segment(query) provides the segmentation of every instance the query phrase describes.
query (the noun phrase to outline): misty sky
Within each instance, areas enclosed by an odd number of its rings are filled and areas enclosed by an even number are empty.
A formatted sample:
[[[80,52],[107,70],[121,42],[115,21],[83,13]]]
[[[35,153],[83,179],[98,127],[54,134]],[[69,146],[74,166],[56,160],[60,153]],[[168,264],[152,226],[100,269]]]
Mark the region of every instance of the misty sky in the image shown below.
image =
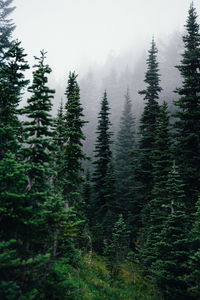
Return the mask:
[[[31,64],[33,55],[38,56],[41,49],[48,50],[48,61],[57,80],[61,79],[69,70],[75,70],[78,72],[84,68],[95,63],[100,64],[105,63],[108,54],[117,55],[130,47],[140,47],[137,45],[149,45],[153,33],[155,38],[162,37],[166,39],[175,30],[183,30],[186,19],[189,6],[191,2],[190,0],[56,0],[15,0],[14,3],[17,8],[12,16],[17,26],[15,33],[15,37],[22,41],[23,46],[28,54]],[[194,0],[194,4],[200,15],[200,1]]]

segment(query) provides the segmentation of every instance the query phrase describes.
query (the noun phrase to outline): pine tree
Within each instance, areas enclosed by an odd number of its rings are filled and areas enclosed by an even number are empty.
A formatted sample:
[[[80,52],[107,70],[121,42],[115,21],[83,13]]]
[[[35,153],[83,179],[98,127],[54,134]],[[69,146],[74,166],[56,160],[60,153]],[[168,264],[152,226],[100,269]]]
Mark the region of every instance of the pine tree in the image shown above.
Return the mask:
[[[1,0],[0,3],[0,64],[2,64],[4,53],[12,46],[12,42],[11,37],[12,39],[12,33],[15,28],[15,26],[12,22],[12,20],[8,19],[8,16],[14,11],[15,7],[10,7],[11,3],[12,5],[13,0]]]
[[[116,279],[117,274],[118,275],[120,267],[120,263],[124,262],[125,259],[128,252],[129,246],[129,233],[124,222],[122,214],[120,214],[118,220],[114,223],[112,233],[111,239],[108,242],[105,249],[105,254],[108,258],[108,266],[110,270],[112,279]]]
[[[163,227],[158,237],[159,241],[155,245],[155,252],[156,260],[152,265],[152,270],[153,278],[160,294],[165,299],[191,299],[187,291],[188,288],[186,280],[188,276],[188,266],[187,268],[190,248],[188,238],[189,235],[188,218],[185,205],[185,197],[182,181],[178,172],[176,165],[174,164],[169,176],[167,183],[168,201],[165,205],[169,214],[163,224]]]
[[[153,38],[152,42],[151,47],[147,61],[147,69],[144,81],[147,85],[146,89],[139,92],[142,95],[144,95],[144,100],[147,101],[145,105],[144,110],[140,122],[140,135],[138,156],[137,179],[141,184],[141,191],[140,191],[143,195],[143,202],[142,206],[144,207],[147,202],[151,199],[151,195],[153,184],[153,169],[152,152],[154,148],[155,134],[157,123],[157,119],[159,112],[159,106],[158,101],[159,95],[161,88],[159,84],[160,80],[157,58],[157,51],[156,45]]]
[[[4,55],[4,64],[0,66],[0,159],[4,158],[7,151],[11,151],[12,153],[16,153],[19,148],[19,139],[21,131],[21,125],[17,115],[19,114],[18,107],[20,100],[21,102],[22,90],[25,88],[29,81],[24,79],[24,73],[29,67],[25,59],[26,55],[23,48],[21,47],[20,42],[16,42]]]
[[[51,160],[52,142],[51,144],[52,132],[51,128],[52,122],[52,118],[50,114],[52,105],[51,100],[54,94],[54,90],[49,89],[47,85],[48,80],[47,76],[51,71],[50,67],[45,64],[45,52],[41,50],[41,55],[39,58],[35,57],[36,63],[34,66],[35,70],[33,73],[33,80],[32,84],[28,89],[32,96],[27,101],[27,106],[24,107],[23,112],[29,119],[23,123],[24,139],[25,144],[22,151],[28,177],[28,183],[26,188],[28,201],[32,207],[32,226],[29,233],[29,246],[38,256],[38,250],[41,254],[47,246],[45,243],[45,239],[48,234],[46,227],[47,222],[45,222],[43,212],[45,215],[46,206],[48,206],[49,201],[54,201],[52,195],[52,190],[50,186],[49,179],[52,174],[51,165]]]
[[[155,260],[155,245],[159,238],[159,234],[163,227],[163,224],[167,216],[166,204],[168,197],[168,192],[166,186],[169,172],[171,168],[171,152],[170,150],[171,144],[169,132],[169,115],[167,111],[167,105],[165,101],[160,108],[160,112],[158,116],[156,131],[155,137],[154,148],[152,152],[153,168],[153,179],[154,185],[152,191],[152,199],[147,203],[146,208],[146,217],[148,214],[148,218],[144,221],[145,225],[142,232],[142,244],[140,250],[140,258],[143,264],[147,269],[151,269],[151,265]]]
[[[121,118],[120,126],[117,138],[116,147],[115,166],[116,164],[116,179],[117,195],[121,208],[120,210],[124,217],[127,222],[128,214],[130,210],[131,203],[133,196],[131,192],[133,185],[133,176],[131,152],[135,145],[135,121],[132,112],[132,105],[129,93],[129,90],[127,90],[127,94],[125,96],[125,100],[124,109]]]
[[[183,39],[185,46],[185,50],[182,56],[181,64],[177,66],[183,79],[183,83],[182,87],[177,89],[176,91],[180,96],[179,100],[175,101],[175,105],[179,108],[176,114],[177,121],[175,122],[176,136],[176,142],[175,146],[177,162],[180,166],[180,171],[182,175],[185,187],[187,206],[190,211],[194,212],[196,202],[198,198],[198,194],[200,190],[200,183],[199,179],[200,169],[200,71],[199,73],[200,65],[200,39],[199,26],[197,22],[197,14],[192,2],[190,7],[187,22],[185,26],[187,31]]]
[[[77,76],[74,72],[69,74],[68,85],[66,90],[67,102],[65,108],[66,112],[64,116],[65,129],[64,136],[64,145],[62,155],[63,155],[61,171],[60,173],[63,177],[63,186],[62,184],[63,193],[66,203],[66,205],[73,206],[78,210],[81,211],[81,207],[83,204],[83,200],[81,196],[80,186],[83,181],[83,179],[80,172],[83,171],[82,166],[82,161],[87,158],[82,149],[82,142],[85,138],[82,129],[86,121],[82,120],[83,114],[83,109],[80,100],[80,96],[79,87],[77,81]]]
[[[105,90],[103,98],[101,102],[101,109],[98,117],[99,121],[98,120],[97,135],[97,140],[95,146],[95,156],[93,178],[93,183],[94,195],[92,200],[93,218],[94,224],[101,224],[107,212],[107,207],[106,209],[107,202],[106,195],[107,195],[106,191],[108,182],[107,174],[112,157],[111,146],[112,142],[111,139],[112,133],[110,132],[110,128],[111,124],[109,118],[109,110],[110,110],[107,98],[107,94]]]

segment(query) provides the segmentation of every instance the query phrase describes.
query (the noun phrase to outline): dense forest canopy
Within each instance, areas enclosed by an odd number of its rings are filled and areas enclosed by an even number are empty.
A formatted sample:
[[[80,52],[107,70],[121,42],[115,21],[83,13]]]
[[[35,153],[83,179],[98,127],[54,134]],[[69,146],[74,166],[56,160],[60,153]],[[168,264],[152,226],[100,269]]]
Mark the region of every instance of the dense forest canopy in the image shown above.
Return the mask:
[[[30,67],[22,43],[14,38],[15,25],[10,17],[15,8],[12,0],[0,0],[0,299],[17,300],[102,299],[195,300],[200,298],[200,112],[200,33],[198,16],[194,3],[190,4],[181,43],[178,34],[174,34],[167,47],[163,47],[161,52],[154,36],[150,42],[146,57],[140,56],[134,70],[126,66],[120,75],[114,68],[98,84],[99,72],[90,72],[79,80],[77,72],[69,72],[63,97],[56,106],[58,111],[54,114],[52,109],[56,91],[50,86],[49,79],[52,69],[46,61],[48,54],[44,49],[34,57],[31,80],[26,78]],[[21,104],[25,94],[26,104]],[[97,96],[101,91],[101,99]]]

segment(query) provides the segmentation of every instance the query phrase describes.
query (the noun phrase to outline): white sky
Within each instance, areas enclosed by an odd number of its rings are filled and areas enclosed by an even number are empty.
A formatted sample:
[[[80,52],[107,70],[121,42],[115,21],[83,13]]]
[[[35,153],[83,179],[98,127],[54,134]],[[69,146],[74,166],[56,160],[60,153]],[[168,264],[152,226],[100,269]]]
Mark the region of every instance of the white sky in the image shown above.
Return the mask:
[[[48,50],[48,61],[57,80],[61,79],[69,70],[74,70],[78,71],[82,68],[93,63],[103,64],[109,53],[113,52],[118,54],[132,45],[137,45],[144,41],[149,44],[153,33],[155,37],[167,36],[175,30],[183,30],[186,19],[189,6],[191,2],[190,0],[56,0],[15,0],[13,4],[17,7],[12,16],[17,27],[14,36],[20,40],[25,50],[29,55],[31,64],[33,55],[38,56],[41,49]],[[194,4],[200,14],[200,1],[194,0]]]

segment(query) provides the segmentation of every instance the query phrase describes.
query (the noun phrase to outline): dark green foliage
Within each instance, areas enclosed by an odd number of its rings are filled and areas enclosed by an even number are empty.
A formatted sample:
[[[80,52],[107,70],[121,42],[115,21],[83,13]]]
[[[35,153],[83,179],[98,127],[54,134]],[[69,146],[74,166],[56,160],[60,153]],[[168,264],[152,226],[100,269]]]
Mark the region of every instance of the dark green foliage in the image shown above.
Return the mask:
[[[112,157],[111,160],[108,165],[107,168],[107,172],[105,178],[105,187],[104,185],[105,191],[104,189],[105,203],[103,209],[102,207],[102,212],[105,212],[105,215],[101,214],[103,215],[101,227],[103,237],[102,238],[106,241],[110,239],[112,232],[113,224],[117,221],[117,217],[120,212],[120,204],[117,197],[116,188],[116,180],[115,169]]]
[[[137,181],[140,182],[140,191],[143,195],[143,206],[152,198],[151,195],[153,184],[153,169],[152,152],[154,148],[155,134],[157,123],[157,119],[159,112],[159,106],[158,101],[159,95],[161,88],[159,84],[160,78],[157,60],[157,49],[153,38],[152,42],[151,47],[147,61],[147,69],[144,80],[147,85],[146,89],[139,92],[142,95],[144,95],[144,100],[147,101],[145,105],[144,110],[140,122],[140,135],[138,155],[137,177]]]
[[[12,154],[8,154],[5,158],[0,161],[0,216],[1,214],[0,223],[0,233],[1,239],[5,240],[12,239],[22,239],[25,234],[28,221],[29,220],[31,207],[26,198],[26,188],[28,179],[25,173],[25,168],[21,164],[17,162]],[[21,248],[25,247],[22,243]]]
[[[193,4],[191,4],[187,21],[186,26],[185,25],[187,31],[183,39],[185,45],[185,49],[182,57],[181,64],[177,67],[179,70],[183,80],[182,88],[181,87],[175,91],[180,95],[179,100],[175,101],[175,105],[178,107],[178,111],[175,115],[177,119],[175,123],[176,135],[176,142],[175,146],[177,162],[180,166],[180,170],[185,184],[185,191],[187,196],[186,200],[188,209],[194,213],[195,203],[198,198],[198,194],[200,190],[200,183],[199,179],[200,169],[200,71],[199,73],[200,65],[200,39],[199,26],[197,22],[197,14]]]
[[[1,23],[0,30],[0,64],[2,63],[3,57],[6,50],[11,47],[12,43],[11,37],[12,39],[12,33],[15,28],[15,26],[12,22],[12,20],[8,19],[8,16],[12,13],[15,8],[16,7],[10,7],[11,3],[12,5],[13,0],[1,0],[0,3],[0,25]]]
[[[95,203],[93,203],[95,218],[97,222],[101,222],[105,216],[106,208],[105,210],[106,200],[106,196],[105,192],[106,186],[106,177],[108,169],[109,164],[111,161],[112,156],[111,147],[112,142],[111,139],[112,133],[110,132],[110,128],[111,124],[109,120],[109,112],[110,108],[108,103],[106,91],[105,90],[104,96],[101,103],[101,109],[98,118],[97,136],[97,140],[95,146],[95,155],[94,168],[93,179],[94,185],[95,199],[91,200]]]
[[[160,112],[158,116],[157,125],[156,129],[155,136],[154,148],[152,152],[153,166],[153,184],[154,184],[152,192],[154,198],[161,198],[166,196],[166,181],[168,174],[170,170],[171,162],[171,143],[169,131],[169,114],[167,110],[167,104],[165,101],[160,108]]]
[[[121,119],[116,145],[116,154],[115,158],[116,164],[115,162],[116,168],[116,189],[118,200],[120,204],[120,210],[127,221],[129,211],[134,209],[133,207],[131,210],[131,204],[133,196],[131,192],[133,185],[133,180],[132,159],[130,154],[133,149],[135,145],[135,123],[134,118],[132,112],[132,105],[129,93],[129,90],[125,96],[125,101],[124,108]]]
[[[141,220],[142,229],[140,231],[139,240],[141,257],[144,267],[146,264],[146,259],[149,259],[145,252],[152,250],[146,245],[149,244],[149,238],[148,236],[150,216],[152,212],[150,201],[153,199],[152,192],[154,181],[154,165],[153,152],[155,148],[155,140],[156,130],[158,123],[158,119],[160,108],[159,109],[158,99],[161,88],[159,85],[160,78],[159,80],[157,57],[157,49],[153,38],[147,61],[147,71],[145,75],[145,82],[147,85],[146,89],[138,93],[145,95],[144,100],[148,101],[146,102],[140,122],[140,138],[138,147],[138,151],[133,153],[134,159],[133,165],[135,182],[133,190],[137,200],[137,215]]]
[[[68,206],[73,206],[81,211],[81,207],[83,204],[83,200],[81,196],[80,189],[80,184],[84,181],[80,173],[82,170],[82,161],[87,158],[82,149],[82,142],[85,138],[83,134],[82,129],[86,121],[82,120],[83,114],[83,109],[80,100],[79,87],[76,79],[77,75],[74,73],[70,73],[69,76],[67,89],[66,90],[67,102],[65,107],[66,111],[64,118],[65,124],[64,141],[64,145],[62,153],[63,156],[62,161],[62,166],[61,170],[63,185],[63,194],[66,202]]]
[[[23,48],[21,47],[20,42],[16,42],[10,48],[4,55],[4,64],[0,65],[0,160],[4,157],[7,151],[16,152],[19,147],[19,139],[21,128],[20,123],[17,116],[19,113],[17,107],[21,99],[22,92],[23,88],[25,88],[29,81],[24,79],[24,73],[29,67],[25,59],[26,55]]]
[[[190,235],[189,239],[191,242],[191,254],[189,264],[190,269],[190,274],[188,279],[189,285],[189,290],[194,299],[198,299],[200,296],[200,245],[200,199],[199,199],[196,204],[195,220]]]
[[[167,104],[164,102],[160,108],[160,112],[158,118],[155,137],[154,148],[152,152],[153,168],[153,182],[154,184],[152,192],[152,199],[146,204],[145,211],[145,219],[142,220],[145,225],[142,230],[141,238],[140,243],[140,259],[143,265],[147,270],[151,270],[151,265],[155,260],[155,245],[159,238],[159,234],[163,227],[163,224],[167,216],[166,204],[167,202],[169,192],[166,187],[168,176],[171,166],[171,158],[170,145],[171,145],[169,133],[169,116],[167,110]]]
[[[63,177],[62,170],[62,161],[64,146],[65,126],[64,115],[64,113],[65,115],[63,102],[61,100],[60,106],[57,113],[57,116],[54,120],[53,141],[54,148],[55,148],[52,154],[54,159],[53,162],[53,166],[52,166],[55,172],[52,176],[52,183],[54,186],[55,190],[62,192]]]
[[[124,222],[122,214],[120,214],[119,218],[115,224],[114,225],[111,238],[107,243],[105,250],[105,255],[108,257],[109,261],[109,267],[111,274],[111,276],[114,280],[118,274],[119,270],[119,266],[125,259],[128,252],[129,246],[129,233]]]
[[[51,73],[50,67],[44,63],[46,52],[41,51],[41,58],[34,57],[38,63],[33,67],[37,69],[33,73],[33,81],[32,86],[30,86],[28,90],[33,94],[27,101],[27,106],[23,109],[23,113],[28,117],[28,121],[24,122],[24,138],[27,146],[24,149],[24,156],[27,167],[27,170],[29,181],[27,188],[31,195],[31,200],[34,204],[44,202],[46,196],[48,180],[50,173],[49,167],[51,159],[50,150],[52,150],[51,141],[52,133],[50,127],[52,124],[52,118],[50,114],[52,106],[51,99],[53,98],[54,90],[48,89],[47,84],[48,79],[47,75]]]
[[[188,276],[188,267],[187,267],[189,255],[190,247],[188,239],[189,231],[188,217],[184,203],[185,201],[185,196],[183,188],[183,184],[175,164],[174,164],[168,178],[167,185],[168,198],[165,205],[168,214],[166,219],[163,223],[162,229],[159,235],[159,239],[155,245],[155,252],[156,260],[152,265],[152,270],[153,278],[160,294],[165,299],[191,299],[187,292],[187,286],[186,279]]]
[[[99,232],[99,237],[95,236],[96,239],[99,240],[99,246],[96,248],[103,248],[103,239],[109,239],[112,229],[112,225],[116,220],[115,213],[118,212],[119,214],[119,208],[116,200],[115,183],[115,172],[113,163],[112,158],[111,145],[112,143],[111,138],[112,134],[110,131],[109,110],[110,110],[107,98],[106,90],[101,103],[101,109],[98,117],[99,119],[97,130],[97,139],[95,147],[95,156],[93,178],[93,188],[94,192],[91,201],[92,221],[92,229]]]
[[[87,157],[82,150],[84,119],[83,110],[80,100],[80,92],[75,72],[70,73],[66,92],[67,100],[65,107],[61,101],[57,116],[53,121],[51,113],[54,91],[48,87],[48,76],[52,70],[45,63],[45,52],[41,50],[41,56],[36,61],[32,84],[28,89],[31,95],[23,109],[18,109],[23,90],[28,83],[23,74],[29,68],[19,42],[11,42],[11,36],[14,26],[7,17],[14,9],[9,7],[13,0],[0,1],[0,196],[0,299],[15,300],[103,299],[178,300],[195,300],[200,298],[200,203],[199,197],[200,150],[200,36],[196,11],[191,3],[184,36],[185,50],[178,68],[183,78],[183,86],[176,90],[180,97],[175,103],[177,107],[176,120],[174,127],[174,153],[171,148],[169,116],[166,102],[159,106],[158,101],[161,90],[156,46],[153,38],[149,53],[145,78],[146,88],[138,93],[144,95],[145,107],[140,121],[139,144],[135,144],[134,118],[131,111],[132,107],[128,90],[125,98],[125,102],[116,142],[116,155],[113,160],[112,149],[110,110],[106,90],[103,96],[98,121],[94,168],[91,180],[89,170],[84,178],[82,164]],[[18,116],[22,112],[25,116],[25,121],[20,123]],[[172,161],[175,157],[178,167],[174,163],[171,170]],[[98,256],[94,251],[103,255]]]
[[[83,185],[83,189],[82,193],[85,205],[85,215],[90,221],[92,216],[90,215],[91,211],[91,206],[90,208],[91,203],[91,199],[92,187],[91,178],[89,168],[87,171]]]
[[[146,89],[139,92],[140,94],[144,95],[144,100],[147,101],[145,105],[144,110],[140,122],[140,138],[138,147],[138,151],[133,154],[134,158],[133,166],[134,170],[134,178],[135,182],[134,187],[135,199],[137,199],[137,216],[142,210],[142,214],[140,214],[140,219],[142,216],[142,222],[144,227],[148,216],[148,211],[146,211],[146,204],[152,199],[153,177],[153,159],[152,157],[154,148],[156,127],[157,127],[157,121],[159,113],[159,108],[158,99],[161,88],[159,84],[160,80],[160,76],[158,72],[157,53],[158,51],[155,44],[154,39],[152,41],[151,47],[147,61],[147,69],[144,80],[147,85]]]

